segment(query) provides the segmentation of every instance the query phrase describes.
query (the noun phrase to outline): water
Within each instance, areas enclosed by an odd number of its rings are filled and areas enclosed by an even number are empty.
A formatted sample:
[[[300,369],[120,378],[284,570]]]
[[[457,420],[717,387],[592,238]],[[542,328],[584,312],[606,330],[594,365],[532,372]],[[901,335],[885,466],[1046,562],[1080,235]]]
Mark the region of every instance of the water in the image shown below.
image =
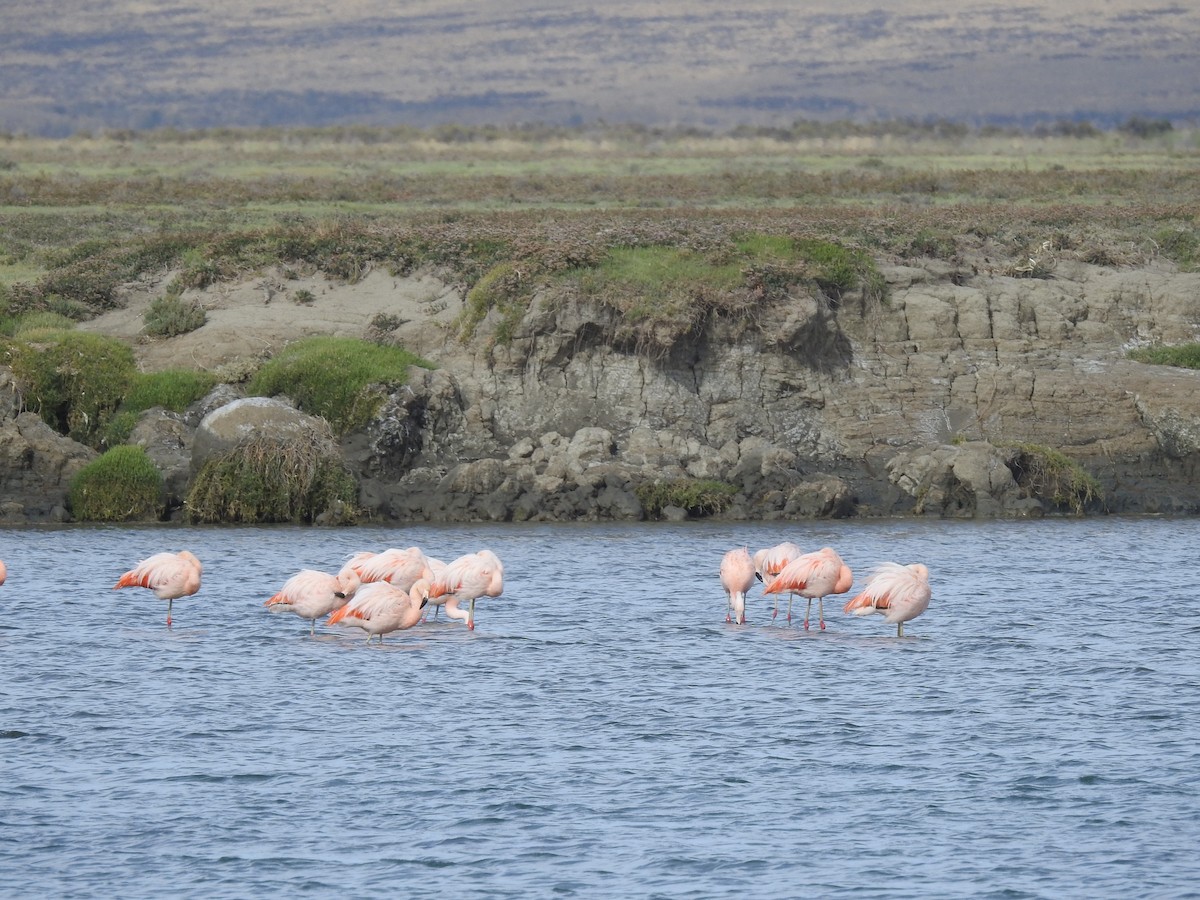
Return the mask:
[[[1098,520],[1010,523],[923,522],[362,528],[12,530],[0,532],[0,555],[10,567],[0,606],[0,895],[34,897],[501,896],[662,897],[927,897],[1200,896],[1200,631],[1194,591],[1200,520]],[[415,544],[444,559],[487,546],[506,561],[506,595],[479,603],[477,631],[444,623],[421,626],[368,648],[361,632],[309,631],[306,621],[265,611],[261,603],[299,567],[335,570],[351,551]],[[902,640],[880,617],[850,618],[829,602],[826,633],[770,625],[770,602],[754,589],[747,626],[727,625],[716,571],[725,549],[783,541],[838,547],[859,578],[880,559],[929,564],[935,599]],[[166,629],[164,604],[144,590],[110,590],[120,573],[154,551],[190,548],[206,563],[202,592],[175,604],[175,627]]]

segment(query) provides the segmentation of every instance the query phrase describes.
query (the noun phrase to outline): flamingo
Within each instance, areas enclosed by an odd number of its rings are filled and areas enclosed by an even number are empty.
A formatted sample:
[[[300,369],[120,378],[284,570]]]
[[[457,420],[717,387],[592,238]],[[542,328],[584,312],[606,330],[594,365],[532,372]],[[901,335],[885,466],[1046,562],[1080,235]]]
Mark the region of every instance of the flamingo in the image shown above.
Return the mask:
[[[405,549],[391,548],[376,554],[360,553],[352,557],[346,567],[355,569],[362,583],[385,581],[404,591],[410,590],[413,584],[422,579],[430,580],[433,574],[425,554],[416,546]]]
[[[503,565],[491,550],[484,550],[462,556],[447,565],[445,571],[436,577],[431,584],[429,595],[433,599],[445,596],[444,605],[450,618],[464,620],[469,630],[474,630],[474,612],[475,602],[480,596],[499,597],[503,590]],[[469,600],[469,610],[464,612],[458,605]]]
[[[808,598],[804,624],[805,629],[809,629],[809,618],[812,600],[817,597],[819,604],[819,623],[822,630],[826,628],[823,616],[823,600],[826,595],[844,593],[850,590],[853,583],[852,573],[837,553],[829,546],[801,556],[787,565],[765,589],[766,593],[792,592]],[[791,599],[789,600],[787,621],[791,621]]]
[[[801,556],[803,552],[799,546],[791,542],[783,542],[770,548],[761,549],[754,554],[753,560],[755,577],[765,585],[769,579],[776,576],[793,560]],[[772,617],[773,621],[777,616],[779,599],[776,595]]]
[[[924,564],[901,565],[893,562],[883,562],[874,569],[862,592],[847,602],[843,609],[845,613],[861,616],[877,613],[884,615],[885,622],[897,624],[897,637],[904,637],[904,623],[917,617],[927,609],[931,598],[928,569]]]
[[[448,564],[442,560],[432,557],[427,557],[427,561],[430,569],[431,575],[430,579],[431,585],[440,576],[445,572]],[[434,620],[436,621],[441,608],[446,602],[448,598],[445,594],[437,598],[429,597],[429,605],[433,607]],[[424,620],[428,618],[428,609],[427,607]]]
[[[360,586],[355,594],[354,599],[335,610],[327,620],[328,624],[352,625],[363,629],[368,632],[367,643],[374,635],[379,635],[379,644],[383,643],[384,634],[413,627],[421,619],[421,612],[428,600],[429,584],[427,580],[418,580],[409,591],[404,591],[385,581],[370,582]]]
[[[727,613],[726,622],[732,621],[729,614],[729,609],[733,610],[738,625],[745,624],[745,605],[746,593],[755,583],[755,566],[746,547],[728,551],[723,557],[720,568],[720,578],[727,596]]]
[[[191,552],[185,550],[175,554],[164,552],[153,555],[139,563],[135,568],[123,574],[115,585],[114,589],[137,586],[152,589],[158,598],[168,600],[168,606],[166,623],[168,627],[172,624],[171,612],[174,599],[195,594],[201,586],[202,564]]]
[[[310,635],[315,635],[315,619],[329,614],[347,603],[354,595],[361,583],[358,575],[352,568],[345,568],[336,575],[308,569],[304,569],[287,580],[279,591],[263,604],[273,612],[292,612],[310,621]]]
[[[4,562],[0,560],[0,586],[6,581],[7,573],[7,568]]]

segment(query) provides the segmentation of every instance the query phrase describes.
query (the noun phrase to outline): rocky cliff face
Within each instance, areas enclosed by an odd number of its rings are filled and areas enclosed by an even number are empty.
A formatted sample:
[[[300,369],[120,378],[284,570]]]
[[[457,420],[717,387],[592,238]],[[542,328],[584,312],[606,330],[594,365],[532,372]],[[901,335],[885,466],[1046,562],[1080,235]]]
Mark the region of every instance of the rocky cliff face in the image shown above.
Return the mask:
[[[359,442],[357,459],[383,509],[401,517],[617,516],[635,513],[634,488],[652,479],[688,478],[728,480],[740,489],[728,513],[737,516],[848,515],[1032,515],[1071,509],[1072,502],[1040,495],[1022,476],[1020,444],[1043,445],[1077,461],[1098,480],[1103,496],[1086,499],[1088,509],[1118,512],[1192,512],[1199,509],[1200,373],[1130,362],[1124,352],[1138,342],[1196,341],[1200,275],[1178,273],[1166,264],[1128,271],[1063,261],[1049,278],[1010,277],[931,262],[924,267],[893,266],[884,270],[891,292],[886,304],[800,295],[759,310],[751,322],[714,319],[658,356],[614,343],[615,325],[607,313],[568,297],[538,296],[511,341],[470,351],[446,343],[436,357],[443,366],[397,396],[376,432]]]
[[[344,458],[361,483],[363,505],[378,518],[404,520],[638,518],[647,514],[647,486],[722,481],[738,488],[724,515],[761,518],[868,515],[1017,516],[1073,511],[1145,513],[1200,511],[1200,372],[1130,362],[1125,350],[1139,342],[1174,343],[1198,340],[1200,275],[1179,273],[1166,263],[1125,270],[1062,260],[1050,278],[1016,278],[992,272],[982,254],[975,261],[885,267],[889,298],[793,296],[763,305],[746,318],[710,317],[693,333],[655,342],[654,352],[627,340],[612,312],[568,294],[536,296],[509,340],[497,341],[486,319],[469,346],[459,344],[445,324],[455,311],[440,302],[436,315],[410,315],[393,336],[439,365],[435,370],[414,369],[411,383],[392,394],[374,423],[342,441]],[[13,407],[0,420],[0,445],[8,447],[4,516],[10,520],[61,518],[68,477],[95,454],[37,431],[35,419]],[[201,415],[238,397],[225,385],[190,416],[145,416],[137,438],[146,447],[171,449],[163,464],[177,504],[187,489],[189,448]],[[1099,492],[1069,495],[1032,475],[1028,444],[1060,451],[1095,477]],[[654,510],[670,518],[710,512],[713,507],[681,500]]]

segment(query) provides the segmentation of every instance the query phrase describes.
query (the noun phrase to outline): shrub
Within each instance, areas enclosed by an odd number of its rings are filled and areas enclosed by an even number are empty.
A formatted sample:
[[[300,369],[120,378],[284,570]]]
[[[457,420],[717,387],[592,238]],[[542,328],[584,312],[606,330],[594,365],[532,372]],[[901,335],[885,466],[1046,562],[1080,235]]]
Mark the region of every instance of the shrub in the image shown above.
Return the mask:
[[[357,518],[357,485],[354,478],[345,468],[331,439],[315,439],[309,442],[284,441],[275,436],[264,434],[251,439],[224,455],[208,460],[195,478],[187,500],[189,520],[201,523],[239,522],[244,523],[313,523],[326,514],[335,521],[349,524]]]
[[[115,522],[161,517],[164,506],[164,482],[161,472],[140,446],[115,446],[79,471],[72,480],[69,488],[68,501],[71,512],[78,521]]]
[[[1076,462],[1059,451],[1042,445],[1023,443],[1013,445],[1017,452],[1008,465],[1017,483],[1028,490],[1031,495],[1060,508],[1066,508],[1076,515],[1081,515],[1087,506],[1102,499],[1103,493],[1098,481]]]
[[[1200,257],[1200,238],[1196,231],[1174,228],[1160,230],[1155,233],[1154,238],[1162,254],[1173,261],[1184,271],[1192,271],[1196,268],[1197,262]]]
[[[671,506],[682,508],[692,517],[702,517],[721,512],[730,504],[738,489],[734,485],[716,480],[683,478],[660,481],[648,482],[635,488],[635,493],[646,515],[653,518],[659,518],[666,507]]]
[[[206,321],[206,312],[198,303],[185,300],[177,294],[168,294],[151,301],[144,314],[144,330],[146,334],[159,337],[171,337],[191,332],[203,326]]]
[[[132,350],[117,340],[84,332],[68,331],[42,334],[37,341],[11,341],[4,349],[4,357],[12,368],[27,407],[37,412],[46,423],[59,432],[90,446],[97,447],[106,424],[125,397],[136,373]]]
[[[351,338],[313,337],[292,344],[263,366],[253,377],[247,387],[247,395],[258,396],[288,395],[305,412],[324,417],[337,435],[344,434],[366,424],[376,413],[383,400],[383,393],[372,386],[395,387],[407,382],[409,366],[416,365],[432,368],[432,364],[403,349]]]

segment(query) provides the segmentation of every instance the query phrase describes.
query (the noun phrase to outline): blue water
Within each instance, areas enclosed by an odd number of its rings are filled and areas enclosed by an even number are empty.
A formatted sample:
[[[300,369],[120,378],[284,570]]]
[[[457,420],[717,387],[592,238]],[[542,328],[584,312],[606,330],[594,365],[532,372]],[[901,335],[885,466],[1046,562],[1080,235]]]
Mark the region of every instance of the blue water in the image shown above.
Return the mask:
[[[320,529],[151,528],[0,531],[0,555],[10,568],[0,607],[0,895],[36,897],[523,897],[556,895],[590,897],[1200,897],[1200,629],[1195,592],[1200,520],[1097,520],[1011,523],[932,522],[444,527]],[[478,604],[476,632],[440,621],[388,636],[383,646],[367,646],[363,632],[320,628],[261,606],[299,567],[335,570],[350,552],[413,544],[444,560],[487,546],[506,562],[505,596]],[[787,538],[810,550],[833,544],[859,577],[880,559],[928,564],[935,598],[900,640],[880,617],[850,618],[829,602],[826,633],[770,624],[770,602],[754,589],[746,626],[727,625],[717,568],[727,548],[768,546]],[[173,629],[165,626],[165,604],[143,590],[111,590],[120,573],[152,552],[190,548],[206,565],[201,593],[175,603]]]

